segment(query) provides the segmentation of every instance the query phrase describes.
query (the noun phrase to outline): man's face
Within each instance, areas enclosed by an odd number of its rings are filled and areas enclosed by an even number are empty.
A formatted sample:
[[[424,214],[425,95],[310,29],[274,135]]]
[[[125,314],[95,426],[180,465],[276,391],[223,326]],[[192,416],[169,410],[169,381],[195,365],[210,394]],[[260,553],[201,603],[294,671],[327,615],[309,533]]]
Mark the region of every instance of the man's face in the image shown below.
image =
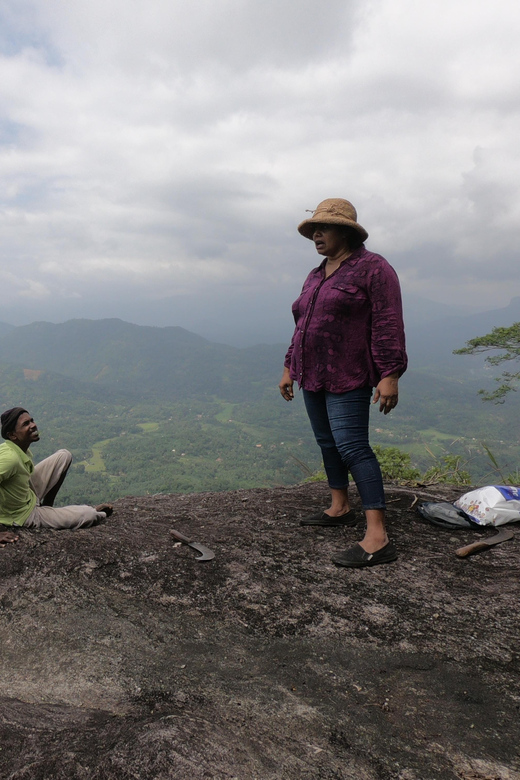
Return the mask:
[[[9,439],[19,446],[22,450],[27,451],[31,444],[40,440],[40,438],[37,427],[33,419],[28,413],[24,412],[18,418],[15,429],[9,433]]]

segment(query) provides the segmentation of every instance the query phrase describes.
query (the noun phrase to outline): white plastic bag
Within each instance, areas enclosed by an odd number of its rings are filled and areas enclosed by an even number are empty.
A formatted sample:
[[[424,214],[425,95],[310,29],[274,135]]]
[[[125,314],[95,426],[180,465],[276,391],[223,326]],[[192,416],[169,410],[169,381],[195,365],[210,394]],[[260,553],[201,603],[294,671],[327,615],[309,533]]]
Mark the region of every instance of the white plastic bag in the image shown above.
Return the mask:
[[[509,486],[494,485],[481,488],[468,492],[455,501],[454,505],[464,511],[475,522],[480,525],[486,525],[499,526],[507,523],[520,521],[520,488]]]

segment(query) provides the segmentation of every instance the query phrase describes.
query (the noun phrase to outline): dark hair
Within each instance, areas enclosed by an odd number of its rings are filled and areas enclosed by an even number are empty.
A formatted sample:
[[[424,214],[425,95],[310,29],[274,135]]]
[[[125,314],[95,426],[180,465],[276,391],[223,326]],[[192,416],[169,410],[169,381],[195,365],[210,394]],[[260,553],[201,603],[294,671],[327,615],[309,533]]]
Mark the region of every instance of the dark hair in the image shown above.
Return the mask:
[[[0,417],[1,425],[1,437],[7,440],[10,433],[14,431],[19,417],[24,413],[28,413],[27,410],[21,407],[14,407],[3,412]]]
[[[342,232],[346,239],[350,250],[355,250],[361,247],[364,242],[362,237],[358,231],[353,228],[346,226],[342,228]]]

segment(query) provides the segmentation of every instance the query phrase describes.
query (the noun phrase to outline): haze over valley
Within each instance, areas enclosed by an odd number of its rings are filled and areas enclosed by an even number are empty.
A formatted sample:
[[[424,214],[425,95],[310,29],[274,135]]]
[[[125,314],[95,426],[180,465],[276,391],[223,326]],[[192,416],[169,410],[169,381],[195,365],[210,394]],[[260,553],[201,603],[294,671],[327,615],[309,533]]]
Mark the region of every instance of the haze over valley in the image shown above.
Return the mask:
[[[20,404],[30,409],[41,428],[42,439],[32,448],[37,461],[59,447],[68,447],[74,454],[74,465],[63,490],[62,500],[81,501],[150,493],[219,490],[298,483],[321,467],[320,460],[298,392],[292,405],[282,401],[277,387],[287,343],[253,345],[241,348],[211,341],[180,327],[139,326],[116,319],[72,320],[58,324],[39,322],[17,327],[0,323],[0,407]],[[372,409],[372,441],[385,447],[396,446],[410,454],[414,465],[423,471],[432,464],[433,455],[460,454],[475,479],[497,481],[482,443],[489,447],[507,474],[515,470],[520,454],[515,423],[519,405],[515,393],[501,406],[482,402],[477,390],[492,383],[491,373],[480,357],[454,356],[451,351],[494,327],[520,319],[520,299],[515,299],[505,310],[463,315],[447,308],[437,312],[434,305],[406,311],[411,366],[402,379],[400,404],[395,412],[385,417]]]

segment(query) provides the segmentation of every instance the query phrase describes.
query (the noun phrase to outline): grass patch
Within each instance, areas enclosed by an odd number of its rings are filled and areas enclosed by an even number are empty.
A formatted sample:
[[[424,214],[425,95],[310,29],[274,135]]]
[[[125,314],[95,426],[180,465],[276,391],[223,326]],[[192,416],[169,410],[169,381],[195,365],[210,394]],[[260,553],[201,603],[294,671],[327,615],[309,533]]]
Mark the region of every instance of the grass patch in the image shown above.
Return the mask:
[[[222,410],[214,416],[217,421],[224,423],[229,421],[232,417],[234,409],[237,404],[221,402],[222,406]]]
[[[85,471],[91,473],[101,473],[106,471],[106,468],[103,456],[103,449],[112,439],[107,439],[96,443],[92,447],[92,455],[89,459],[82,462],[85,467]]]
[[[446,442],[448,441],[453,442],[460,439],[462,437],[452,434],[444,433],[437,430],[438,429],[431,428],[427,429],[422,429],[417,432],[428,442],[435,441],[439,441]]]

